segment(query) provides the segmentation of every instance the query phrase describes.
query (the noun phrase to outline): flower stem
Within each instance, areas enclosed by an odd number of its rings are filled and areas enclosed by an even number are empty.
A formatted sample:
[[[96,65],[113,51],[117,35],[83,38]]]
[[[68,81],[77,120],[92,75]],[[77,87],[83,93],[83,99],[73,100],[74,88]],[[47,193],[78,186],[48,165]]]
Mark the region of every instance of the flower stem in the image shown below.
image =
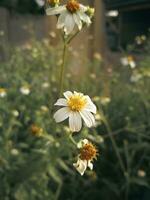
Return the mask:
[[[110,139],[112,143],[112,145],[114,149],[120,165],[120,167],[123,173],[127,172],[126,171],[126,170],[121,157],[119,152],[115,139],[114,141],[114,137],[113,137],[111,128],[105,116],[104,115],[103,111],[101,109],[102,120],[106,128]]]
[[[63,89],[64,76],[64,72],[65,64],[66,56],[67,44],[64,40],[63,54],[62,57],[62,61],[60,73],[60,85],[59,96],[61,97]]]
[[[69,136],[69,138],[74,145],[77,146],[77,144],[75,140],[73,138],[71,133]]]

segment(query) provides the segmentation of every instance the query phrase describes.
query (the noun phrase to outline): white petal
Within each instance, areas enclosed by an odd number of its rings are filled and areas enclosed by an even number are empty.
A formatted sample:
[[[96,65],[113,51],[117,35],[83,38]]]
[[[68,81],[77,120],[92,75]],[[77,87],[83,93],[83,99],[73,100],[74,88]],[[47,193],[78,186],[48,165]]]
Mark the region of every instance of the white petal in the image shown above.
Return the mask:
[[[61,13],[66,10],[66,7],[64,6],[57,6],[59,7],[47,8],[46,10],[46,14],[49,15],[56,15]]]
[[[74,132],[79,132],[80,131],[82,126],[82,122],[80,114],[77,112],[71,112],[69,116],[69,126],[71,131]]]
[[[92,101],[89,96],[86,96],[87,102],[87,104],[85,108],[86,110],[91,112],[95,114],[96,114],[96,111],[97,109],[95,105]]]
[[[60,109],[54,114],[54,118],[57,123],[61,122],[68,118],[70,113],[70,110],[66,107]]]
[[[58,106],[67,106],[67,100],[65,98],[62,98],[58,99],[56,103],[53,105]]]
[[[75,25],[75,22],[73,18],[73,15],[68,12],[68,16],[67,14],[65,21],[64,32],[67,34],[65,35],[69,35],[73,30]]]
[[[89,16],[83,12],[79,11],[77,13],[82,21],[86,23],[88,25],[92,24],[91,23],[91,20]]]
[[[134,61],[130,61],[130,63],[129,63],[132,69],[134,69],[136,67],[136,63]]]
[[[80,159],[78,159],[77,163],[74,163],[73,165],[81,175],[83,175],[87,167],[87,161],[84,161]]]
[[[85,110],[81,111],[80,112],[81,116],[83,119],[86,125],[86,126],[90,128],[90,127],[95,126],[95,119],[93,115],[89,112]]]
[[[93,169],[93,163],[90,161],[88,161],[88,166],[92,171]]]
[[[67,11],[63,11],[65,12],[62,12],[58,18],[57,27],[59,29],[63,28],[65,24],[65,19],[67,15]]]
[[[86,139],[82,139],[84,140],[80,140],[77,144],[77,148],[80,148],[78,149],[82,148],[86,143],[87,145],[89,141]]]
[[[81,4],[79,4],[80,6],[80,11],[85,12],[87,11],[87,7]]]
[[[83,29],[82,28],[82,23],[79,16],[80,15],[74,14],[73,15],[74,20],[77,25],[79,30]]]
[[[63,93],[66,99],[69,99],[71,95],[72,97],[73,93],[71,91],[67,91]]]

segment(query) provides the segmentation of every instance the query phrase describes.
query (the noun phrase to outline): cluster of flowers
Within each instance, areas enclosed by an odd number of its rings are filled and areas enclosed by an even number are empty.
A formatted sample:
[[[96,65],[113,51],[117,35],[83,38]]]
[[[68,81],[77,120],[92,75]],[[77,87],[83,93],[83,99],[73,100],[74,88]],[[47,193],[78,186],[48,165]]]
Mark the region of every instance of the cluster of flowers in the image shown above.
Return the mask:
[[[63,107],[61,108],[54,114],[54,118],[57,123],[61,122],[67,119],[68,117],[69,121],[69,127],[71,132],[78,132],[81,130],[82,126],[82,118],[85,123],[86,126],[90,128],[90,127],[95,126],[95,119],[94,114],[96,114],[96,107],[90,98],[90,97],[81,93],[76,92],[72,93],[71,91],[67,91],[63,93],[65,98],[59,98],[55,104],[55,106],[59,106]],[[92,171],[93,167],[93,166],[92,162],[94,158],[95,160],[97,155],[97,150],[95,146],[90,142],[86,139],[84,139],[77,143],[77,148],[81,149],[80,150],[80,154],[79,152],[77,163],[73,164],[76,169],[78,170],[81,175],[83,175],[87,167],[89,167]]]
[[[94,114],[96,114],[96,107],[89,96],[76,92],[67,91],[63,93],[65,98],[60,98],[56,101],[55,106],[61,106],[61,108],[54,114],[54,118],[57,123],[61,122],[69,118],[69,126],[71,133],[80,131],[82,127],[82,119],[87,127],[95,126],[95,119]],[[92,22],[91,20],[94,14],[94,9],[89,7],[90,6],[85,6],[81,4],[76,0],[68,0],[65,5],[60,5],[60,0],[46,0],[46,15],[55,15],[57,18],[57,28],[62,30],[64,39],[65,40],[71,36],[75,36],[77,32],[78,32],[85,26],[89,26]],[[86,139],[83,139],[76,143],[78,150],[79,148],[79,153],[77,157],[77,162],[73,164],[73,165],[81,175],[83,175],[88,166],[92,171],[93,165],[92,161],[96,158],[98,153],[97,149],[91,142]]]

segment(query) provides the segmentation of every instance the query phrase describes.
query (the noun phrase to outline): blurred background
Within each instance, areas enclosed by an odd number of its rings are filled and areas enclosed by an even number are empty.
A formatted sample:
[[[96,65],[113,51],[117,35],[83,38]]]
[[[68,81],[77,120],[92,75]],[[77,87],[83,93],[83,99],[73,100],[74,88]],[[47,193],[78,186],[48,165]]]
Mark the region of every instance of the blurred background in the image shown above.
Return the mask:
[[[69,132],[67,123],[56,124],[52,117],[55,110],[53,105],[58,95],[58,76],[62,59],[62,42],[60,32],[56,28],[56,16],[46,16],[42,0],[0,0],[0,200],[97,200],[101,199],[110,200],[150,200],[150,75],[150,0],[82,0],[81,3],[95,7],[95,14],[92,25],[88,28],[83,29],[71,43],[68,49],[65,75],[64,90],[75,90],[89,95],[97,106],[98,110],[96,117],[96,126],[91,129],[83,128],[81,132],[73,135],[76,141],[82,138],[87,138],[93,142],[99,150],[98,160],[94,162],[94,171],[87,171],[82,178],[73,167],[72,163],[76,161],[77,150],[70,142],[68,138]]]

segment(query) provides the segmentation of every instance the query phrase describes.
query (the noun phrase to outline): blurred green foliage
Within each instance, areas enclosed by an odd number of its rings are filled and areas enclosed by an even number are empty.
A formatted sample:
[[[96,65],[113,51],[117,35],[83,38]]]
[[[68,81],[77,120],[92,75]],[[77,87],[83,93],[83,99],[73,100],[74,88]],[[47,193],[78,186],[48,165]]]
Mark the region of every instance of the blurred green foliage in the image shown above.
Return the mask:
[[[150,66],[149,51],[142,55],[142,61],[138,62],[136,68],[132,69],[128,66],[119,66],[112,68],[108,66],[107,71],[104,67],[103,62],[97,54],[91,63],[83,57],[83,62],[86,67],[84,74],[74,74],[70,64],[72,56],[78,53],[70,49],[68,53],[68,63],[65,74],[65,90],[76,90],[92,96],[98,108],[97,126],[89,130],[84,127],[80,133],[74,135],[75,140],[86,137],[94,142],[99,149],[100,155],[94,165],[94,171],[88,171],[82,178],[71,165],[76,161],[77,150],[70,142],[68,138],[69,133],[67,123],[57,124],[54,121],[52,116],[55,109],[53,105],[58,96],[58,77],[61,61],[61,54],[62,50],[60,46],[53,48],[49,41],[45,40],[41,42],[34,40],[31,44],[18,48],[9,49],[10,55],[8,61],[0,62],[0,88],[5,88],[7,96],[0,97],[0,200],[77,200],[77,199],[86,200],[90,199],[95,200],[101,199],[110,200],[149,200],[150,198],[150,100],[149,90],[150,88]],[[117,150],[121,156],[122,161],[124,165],[124,171],[120,168],[120,164],[118,160],[110,139],[110,134],[112,135],[117,145]],[[28,88],[29,94],[23,94],[20,90],[23,86]],[[105,116],[107,124],[101,120],[101,116]]]

